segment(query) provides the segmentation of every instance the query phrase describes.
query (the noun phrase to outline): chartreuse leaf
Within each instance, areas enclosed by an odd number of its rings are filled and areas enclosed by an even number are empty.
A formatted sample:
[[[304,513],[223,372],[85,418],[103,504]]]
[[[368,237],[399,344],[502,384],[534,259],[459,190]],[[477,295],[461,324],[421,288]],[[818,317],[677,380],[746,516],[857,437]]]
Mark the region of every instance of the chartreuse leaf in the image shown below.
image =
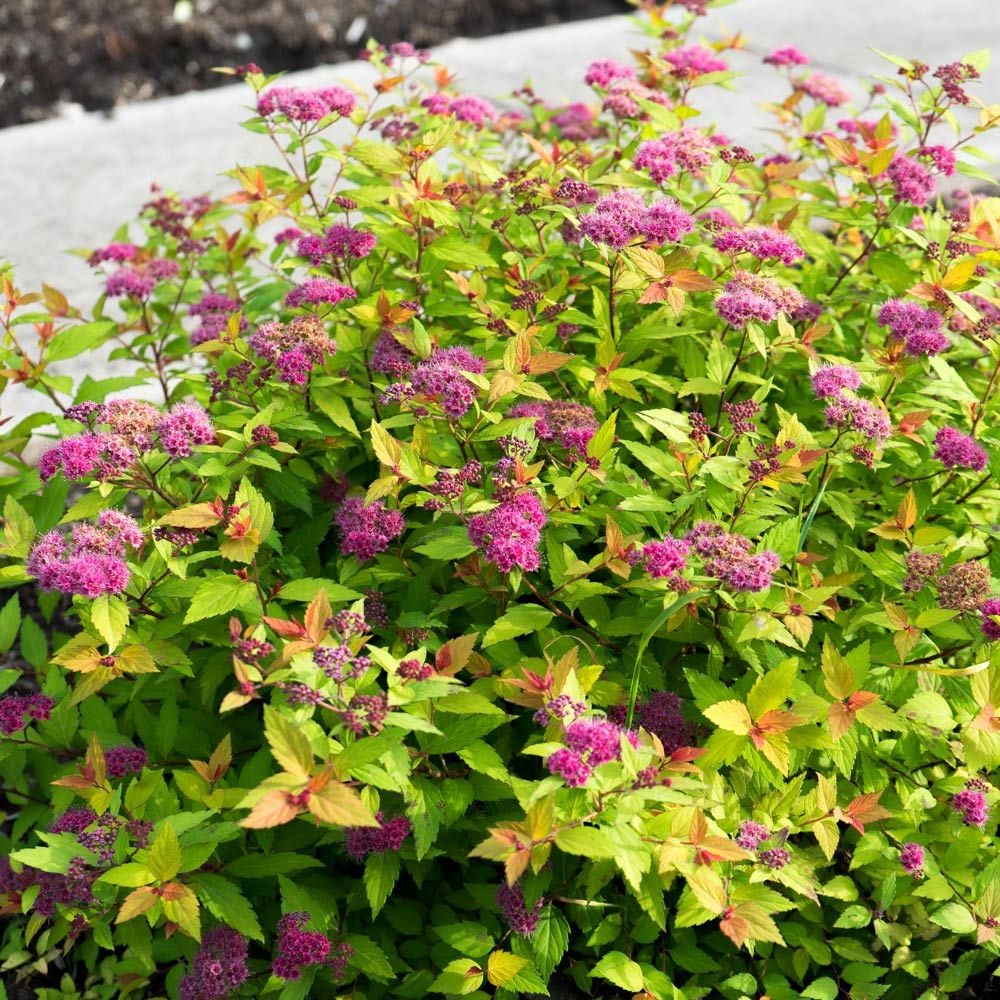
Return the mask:
[[[534,604],[515,604],[488,629],[482,643],[483,647],[488,647],[500,642],[540,630],[550,622],[555,615],[552,611]]]
[[[620,951],[612,951],[604,955],[601,959],[591,970],[591,976],[605,979],[622,989],[636,994],[644,989],[641,966]]]
[[[162,825],[147,854],[146,867],[155,879],[162,882],[166,882],[173,878],[180,869],[182,861],[182,853],[178,837],[172,825],[168,822]]]
[[[391,894],[399,874],[401,865],[399,855],[393,852],[376,852],[369,854],[365,862],[364,881],[366,893],[372,913],[373,918],[377,916]]]
[[[184,622],[188,624],[227,613],[256,599],[256,593],[252,583],[233,576],[208,576],[200,583],[191,600]]]

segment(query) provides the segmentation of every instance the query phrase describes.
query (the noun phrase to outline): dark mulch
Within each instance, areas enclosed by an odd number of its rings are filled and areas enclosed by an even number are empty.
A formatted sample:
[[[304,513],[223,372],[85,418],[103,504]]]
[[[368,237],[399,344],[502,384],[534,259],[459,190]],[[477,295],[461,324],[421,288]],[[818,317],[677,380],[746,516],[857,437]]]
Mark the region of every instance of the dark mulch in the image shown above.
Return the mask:
[[[406,40],[425,47],[460,35],[477,36],[630,10],[625,0],[124,0],[0,0],[0,127],[50,117],[57,102],[76,102],[91,110],[111,108],[123,103],[218,85],[232,79],[211,72],[211,68],[255,61],[266,71],[294,70],[353,58],[370,35],[385,43]]]

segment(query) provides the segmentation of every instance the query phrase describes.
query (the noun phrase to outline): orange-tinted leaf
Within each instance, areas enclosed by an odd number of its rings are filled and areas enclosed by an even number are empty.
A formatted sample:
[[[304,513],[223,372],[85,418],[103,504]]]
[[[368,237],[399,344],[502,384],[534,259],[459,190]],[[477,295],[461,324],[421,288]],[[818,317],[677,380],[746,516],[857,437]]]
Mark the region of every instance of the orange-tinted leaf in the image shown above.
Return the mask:
[[[143,914],[156,905],[159,897],[152,887],[145,886],[133,890],[123,901],[115,919],[115,923],[123,923]]]
[[[363,801],[357,791],[339,782],[331,781],[323,787],[312,792],[307,803],[308,811],[321,821],[339,826],[380,827],[379,822]]]
[[[477,632],[448,640],[435,655],[435,666],[438,673],[447,676],[454,676],[467,665],[478,637]]]
[[[264,829],[282,825],[293,820],[300,813],[300,806],[292,802],[293,796],[288,792],[280,789],[268,792],[256,803],[248,816],[239,824],[245,828],[258,829]]]

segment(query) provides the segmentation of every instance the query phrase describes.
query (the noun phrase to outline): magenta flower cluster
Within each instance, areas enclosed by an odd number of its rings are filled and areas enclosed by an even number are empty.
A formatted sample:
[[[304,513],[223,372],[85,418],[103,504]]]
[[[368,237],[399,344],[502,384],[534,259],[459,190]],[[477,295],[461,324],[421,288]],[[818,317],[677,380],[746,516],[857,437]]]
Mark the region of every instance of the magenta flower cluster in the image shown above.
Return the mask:
[[[377,240],[374,234],[340,223],[330,226],[322,236],[316,235],[305,236],[298,240],[295,251],[301,256],[308,257],[314,266],[320,266],[329,259],[336,260],[344,260],[350,258],[359,259],[367,257],[375,247]]]
[[[934,457],[949,469],[969,469],[975,471],[981,471],[987,466],[988,454],[975,440],[972,436],[964,434],[955,428],[945,426],[940,429],[935,436],[934,442],[935,446]]]
[[[989,809],[986,798],[979,786],[980,782],[969,782],[964,788],[953,796],[951,804],[953,809],[961,815],[963,824],[970,826],[984,827],[989,817]]]
[[[896,196],[901,200],[918,207],[926,206],[937,191],[934,177],[926,167],[916,159],[898,153],[893,159],[886,172],[887,177],[891,180]]]
[[[771,278],[746,271],[737,271],[734,277],[728,281],[715,301],[715,309],[721,319],[738,329],[742,329],[750,320],[762,323],[768,323],[774,320],[780,311],[792,315],[805,304],[805,300],[797,290],[783,287]]]
[[[272,970],[276,977],[287,980],[297,980],[301,977],[302,971],[307,966],[326,963],[330,953],[331,941],[322,933],[303,930],[310,917],[307,912],[296,912],[283,915],[278,924],[278,939],[275,946]]]
[[[653,140],[648,140],[640,144],[633,160],[635,169],[647,170],[655,183],[662,184],[680,170],[696,171],[710,164],[714,158],[712,145],[700,130],[682,129]]]
[[[13,694],[0,698],[0,734],[9,735],[22,731],[32,721],[46,721],[49,717],[55,701],[39,692],[25,695]]]
[[[191,343],[195,346],[217,338],[227,329],[230,316],[240,310],[242,304],[236,299],[223,293],[208,292],[198,302],[191,305],[188,311],[190,316],[200,318],[200,326],[190,334]],[[245,318],[241,316],[239,323],[240,331],[245,330],[247,326]]]
[[[478,128],[484,127],[486,123],[495,119],[497,115],[495,107],[488,101],[476,95],[449,96],[443,93],[436,93],[423,99],[421,103],[432,115],[453,117],[459,121],[467,122]]]
[[[795,88],[813,99],[830,107],[834,107],[844,105],[850,100],[850,96],[836,80],[824,74],[817,72],[795,82]]]
[[[635,79],[635,70],[612,59],[601,59],[593,62],[589,65],[584,77],[584,81],[587,85],[599,87],[606,90],[614,81],[622,79]]]
[[[336,352],[336,343],[328,336],[321,320],[314,315],[298,316],[287,324],[274,321],[261,324],[247,340],[248,347],[257,355],[273,366],[275,374],[279,380],[289,385],[305,385],[313,368],[322,365],[330,355]]]
[[[747,227],[743,228],[729,228],[717,235],[713,241],[715,249],[728,254],[748,253],[761,260],[776,259],[787,265],[791,265],[805,256],[803,251],[793,239],[781,230],[773,227]]]
[[[686,565],[686,559],[690,546],[684,539],[676,539],[668,535],[663,540],[651,542],[644,545],[641,554],[641,559],[646,570],[652,578],[666,580],[675,589],[686,589],[686,582],[679,575]]]
[[[763,58],[763,62],[776,67],[783,67],[805,65],[809,64],[809,59],[797,48],[793,46],[788,46],[774,50]]]
[[[390,852],[398,852],[412,828],[408,817],[399,816],[389,820],[385,819],[381,811],[375,816],[382,825],[378,827],[349,827],[345,829],[345,845],[348,855],[356,861],[363,861],[370,853],[382,854]]]
[[[751,540],[742,535],[728,532],[719,524],[705,521],[697,523],[684,537],[690,548],[702,560],[704,571],[737,592],[762,592],[771,586],[773,574],[780,568],[781,561],[776,552],[765,550],[757,554],[750,554]]]
[[[48,532],[36,542],[26,562],[27,572],[36,578],[43,590],[56,590],[68,595],[78,595],[95,598],[104,594],[122,593],[127,586],[131,575],[125,560],[126,547],[138,548],[142,545],[143,535],[135,521],[125,513],[108,509],[99,515],[96,524],[81,522],[75,526],[69,538],[57,531]]]
[[[904,871],[909,875],[915,878],[920,879],[924,877],[925,853],[923,846],[913,842],[908,842],[903,844],[899,852],[899,861]]]
[[[438,400],[446,416],[454,420],[460,419],[472,406],[479,391],[465,373],[482,374],[485,370],[485,361],[462,346],[436,349],[428,359],[417,364],[408,372],[409,382],[394,383],[386,388],[381,397],[383,405],[412,398],[419,395]],[[378,362],[387,367],[403,368],[403,359],[383,337],[383,349]]]
[[[354,110],[357,101],[351,91],[339,86],[311,89],[277,86],[264,90],[258,97],[257,111],[263,118],[280,114],[292,121],[305,123],[319,121],[335,113],[347,118]]]
[[[514,933],[524,936],[531,936],[536,931],[544,903],[542,899],[537,900],[532,909],[528,911],[525,902],[523,888],[519,882],[515,882],[512,886],[504,882],[497,890],[496,898],[505,919]]]
[[[307,279],[289,292],[285,300],[286,305],[292,308],[321,305],[336,305],[345,300],[350,300],[356,297],[355,289],[329,278],[319,277],[314,277]]]
[[[950,346],[950,341],[943,331],[941,315],[936,311],[921,306],[917,303],[898,299],[893,299],[886,302],[880,309],[877,315],[877,319],[880,325],[889,327],[893,338],[904,341],[906,353],[913,356],[938,354]]]
[[[547,515],[537,494],[532,491],[525,491],[503,501],[490,511],[475,515],[469,520],[468,533],[471,541],[482,550],[485,558],[503,572],[509,572],[516,567],[531,573],[540,567],[539,547],[542,529],[547,521]]]
[[[133,265],[124,265],[108,277],[105,288],[108,296],[114,298],[130,297],[141,300],[149,299],[159,282],[177,277],[179,266],[176,261],[164,259],[154,259]]]
[[[695,735],[693,726],[684,719],[681,698],[673,691],[657,691],[645,700],[636,703],[634,715],[634,722],[659,739],[667,755],[692,744]],[[609,721],[624,728],[627,716],[627,708],[624,704],[612,708],[608,714]]]
[[[696,76],[714,72],[722,72],[728,69],[727,63],[699,45],[694,44],[678,48],[666,53],[662,58],[673,67],[676,74],[684,76]]]
[[[619,760],[621,755],[621,738],[626,737],[635,747],[639,744],[635,732],[624,730],[610,721],[594,719],[577,719],[567,726],[565,732],[565,746],[549,756],[546,763],[550,772],[563,778],[569,787],[583,787],[597,766],[612,761]]]
[[[249,977],[248,958],[248,943],[245,937],[230,927],[220,926],[206,932],[189,971],[178,983],[179,1000],[223,1000],[245,983]]]
[[[618,190],[599,199],[594,206],[594,211],[580,217],[580,232],[594,242],[621,249],[640,238],[652,245],[677,242],[694,230],[694,222],[690,215],[672,200],[655,201],[648,207],[638,191]]]
[[[881,443],[891,435],[891,423],[886,411],[870,401],[863,399],[844,389],[832,396],[825,411],[826,426],[844,429],[852,429],[862,434],[871,441]]]
[[[811,381],[813,392],[818,399],[825,399],[839,395],[843,390],[856,391],[861,385],[861,377],[857,370],[847,365],[826,365],[817,369],[811,376]]]
[[[980,609],[982,620],[981,626],[983,634],[990,641],[1000,640],[1000,622],[993,619],[1000,619],[1000,598],[990,598],[983,603]]]
[[[509,412],[509,417],[535,417],[535,432],[542,441],[559,443],[572,459],[585,457],[588,443],[598,428],[598,423],[590,406],[572,401],[551,400],[517,404]]]
[[[213,443],[215,439],[215,432],[209,415],[204,408],[196,404],[181,403],[176,405],[159,420],[157,427],[161,446],[165,452],[173,458],[185,458],[190,456],[195,446]]]
[[[377,500],[367,506],[361,497],[346,498],[336,513],[334,519],[341,535],[341,550],[344,555],[354,555],[362,562],[386,550],[391,542],[403,532],[405,524],[402,514],[398,511],[387,509],[383,500]]]
[[[107,748],[105,752],[106,771],[109,779],[119,779],[129,774],[139,774],[147,766],[148,758],[145,749],[124,745]]]
[[[772,835],[770,831],[762,825],[753,821],[743,821],[740,826],[734,839],[736,844],[745,850],[756,851],[761,843],[770,839]]]

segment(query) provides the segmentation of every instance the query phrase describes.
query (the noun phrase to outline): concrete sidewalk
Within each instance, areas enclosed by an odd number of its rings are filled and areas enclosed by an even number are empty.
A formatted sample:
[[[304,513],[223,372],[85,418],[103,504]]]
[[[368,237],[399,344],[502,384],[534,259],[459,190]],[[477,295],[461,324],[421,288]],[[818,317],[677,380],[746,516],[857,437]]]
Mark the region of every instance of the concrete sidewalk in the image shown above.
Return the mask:
[[[233,182],[219,174],[235,165],[274,161],[268,141],[237,127],[247,113],[248,90],[241,85],[127,106],[111,116],[85,114],[0,131],[0,257],[14,261],[19,286],[27,291],[44,280],[83,305],[97,294],[98,284],[84,263],[64,251],[106,242],[118,225],[134,216],[153,182],[185,194],[232,190]],[[747,41],[746,51],[726,57],[744,76],[733,93],[708,87],[699,97],[704,116],[730,137],[753,148],[767,145],[769,119],[758,105],[785,96],[784,84],[760,57],[774,48],[794,43],[811,57],[814,67],[839,78],[859,101],[864,95],[863,79],[873,72],[895,72],[866,46],[937,65],[991,44],[1000,53],[1000,4],[994,0],[952,0],[947,6],[928,0],[843,0],[832,6],[809,0],[742,0],[701,20],[701,33],[708,40],[740,32]],[[627,59],[629,49],[645,47],[645,37],[626,17],[613,17],[443,45],[435,55],[459,76],[463,89],[499,99],[530,79],[538,94],[551,101],[593,97],[581,80],[588,62],[603,57]],[[288,76],[287,82],[303,85],[346,79],[362,84],[372,79],[371,66],[356,61]],[[985,101],[1000,102],[1000,69],[994,64],[975,91]],[[991,136],[981,145],[1000,160],[1000,136]]]

